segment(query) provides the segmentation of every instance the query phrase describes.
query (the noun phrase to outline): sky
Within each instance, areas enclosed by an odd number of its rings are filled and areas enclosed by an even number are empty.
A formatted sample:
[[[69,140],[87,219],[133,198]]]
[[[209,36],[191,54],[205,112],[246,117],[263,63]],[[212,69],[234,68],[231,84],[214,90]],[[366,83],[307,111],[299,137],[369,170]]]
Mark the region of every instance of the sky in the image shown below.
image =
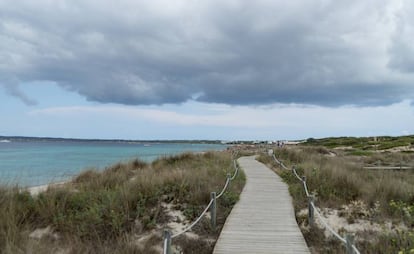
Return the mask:
[[[39,136],[76,138],[129,139],[192,139],[259,140],[301,139],[334,136],[350,136],[409,135],[414,133],[414,3],[408,0],[331,1],[327,0],[292,1],[264,0],[251,1],[235,0],[220,1],[214,0],[122,0],[118,1],[96,0],[0,0],[0,135]]]

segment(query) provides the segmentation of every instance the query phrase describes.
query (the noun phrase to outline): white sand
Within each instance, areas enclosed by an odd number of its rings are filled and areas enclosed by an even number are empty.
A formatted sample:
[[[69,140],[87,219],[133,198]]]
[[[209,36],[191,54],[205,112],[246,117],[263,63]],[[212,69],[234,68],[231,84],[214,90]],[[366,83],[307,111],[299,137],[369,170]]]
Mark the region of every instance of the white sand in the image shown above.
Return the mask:
[[[167,215],[170,217],[170,221],[167,225],[167,227],[171,229],[172,234],[174,234],[178,233],[182,231],[190,224],[182,212],[182,211],[174,209],[172,204],[163,202],[162,204],[161,202],[162,207],[166,210]]]
[[[58,182],[56,183],[52,183],[44,185],[36,186],[32,187],[28,187],[27,190],[28,190],[30,194],[34,196],[40,194],[38,193],[44,192],[50,187],[56,187],[64,185],[64,184],[68,182]]]
[[[367,218],[361,218],[355,219],[354,223],[349,223],[345,217],[340,216],[340,212],[350,206],[344,206],[341,210],[328,208],[318,209],[321,214],[328,225],[336,232],[342,234],[343,231],[355,234],[361,232],[371,232],[375,233],[382,232],[387,232],[406,231],[408,230],[407,226],[402,223],[394,224],[390,221],[381,224],[371,221]],[[324,234],[326,238],[333,237],[332,233],[325,227],[318,216],[315,216],[315,220],[316,224],[320,229],[324,230]],[[308,209],[303,209],[297,213],[298,216],[308,216]]]

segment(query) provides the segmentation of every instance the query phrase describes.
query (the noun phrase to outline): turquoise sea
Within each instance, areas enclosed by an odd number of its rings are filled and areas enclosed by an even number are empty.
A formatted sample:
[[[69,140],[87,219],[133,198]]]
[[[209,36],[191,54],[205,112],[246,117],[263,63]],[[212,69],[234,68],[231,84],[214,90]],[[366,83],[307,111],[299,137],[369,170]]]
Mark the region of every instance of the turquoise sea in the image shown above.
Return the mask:
[[[108,166],[121,161],[126,161],[137,158],[147,162],[150,162],[161,156],[178,154],[187,151],[198,152],[210,150],[223,150],[227,147],[219,144],[181,143],[143,143],[133,142],[71,141],[31,141],[29,142],[17,141],[11,142],[0,142],[0,184],[17,184],[20,186],[34,186],[67,180],[87,168],[94,168],[103,169]]]

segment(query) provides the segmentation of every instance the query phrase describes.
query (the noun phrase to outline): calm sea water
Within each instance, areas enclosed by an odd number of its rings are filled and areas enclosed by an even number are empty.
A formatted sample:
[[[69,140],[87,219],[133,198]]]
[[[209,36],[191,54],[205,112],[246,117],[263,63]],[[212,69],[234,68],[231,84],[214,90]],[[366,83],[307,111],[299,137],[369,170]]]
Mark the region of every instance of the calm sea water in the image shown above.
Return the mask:
[[[187,151],[197,152],[211,150],[222,150],[226,148],[224,145],[206,144],[157,143],[143,144],[138,143],[82,142],[54,142],[0,142],[0,184],[17,184],[20,186],[33,186],[66,180],[77,174],[84,169],[92,167],[102,169],[108,166],[121,161],[126,161],[137,158],[147,162],[150,162],[161,156],[178,154]]]

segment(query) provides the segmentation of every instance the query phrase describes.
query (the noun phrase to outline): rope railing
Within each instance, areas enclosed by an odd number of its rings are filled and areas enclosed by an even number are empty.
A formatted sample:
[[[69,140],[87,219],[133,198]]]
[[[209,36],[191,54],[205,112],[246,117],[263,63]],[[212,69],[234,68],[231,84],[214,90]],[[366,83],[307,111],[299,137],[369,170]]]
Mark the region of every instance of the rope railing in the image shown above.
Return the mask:
[[[235,159],[238,153],[237,151],[232,154],[233,160],[233,166],[235,171],[232,177],[229,172],[227,175],[225,184],[220,193],[216,196],[216,192],[212,192],[210,196],[210,200],[206,207],[200,215],[188,226],[181,231],[173,235],[171,233],[168,229],[164,230],[163,250],[163,254],[172,254],[171,247],[172,238],[173,239],[187,232],[193,228],[196,224],[200,222],[210,208],[211,215],[210,218],[213,231],[216,227],[216,200],[224,194],[228,187],[231,181],[235,179],[238,174],[239,168]]]
[[[273,153],[272,154],[273,159],[277,162],[276,163],[280,165],[283,169],[288,170],[288,169],[282,162],[277,159]]]
[[[180,232],[175,234],[171,236],[171,239],[175,238],[187,232],[188,231],[199,222],[206,213],[210,207],[213,203],[214,199],[210,199],[210,201],[207,206],[197,219],[190,225]]]
[[[360,254],[359,250],[358,250],[354,244],[352,246],[352,250],[355,252],[353,253]]]
[[[230,182],[230,178],[232,178],[228,175],[227,174],[226,182],[222,190],[216,197],[217,198],[219,198],[223,195],[227,188]]]
[[[303,180],[297,173],[295,167],[293,167],[292,170],[297,179],[301,181]]]
[[[345,245],[346,249],[346,253],[353,254],[360,254],[359,250],[356,247],[354,243],[354,237],[348,233],[345,238],[339,235],[326,221],[314,203],[314,197],[309,193],[308,188],[306,182],[306,177],[304,176],[301,178],[297,173],[295,167],[292,167],[292,171],[294,175],[298,180],[302,182],[305,193],[308,200],[308,219],[310,224],[313,224],[314,220],[314,214],[318,215],[319,220],[329,232],[333,235]],[[288,169],[281,161],[277,159],[272,151],[272,156],[276,163],[282,168],[288,170]]]
[[[341,242],[346,243],[346,239],[340,236],[337,232],[333,230],[325,220],[320,220],[321,222],[325,227],[327,229],[336,237],[337,237]],[[314,212],[319,216],[317,217],[322,217],[322,216],[312,201],[311,204],[312,208],[313,206]]]
[[[303,183],[304,190],[307,197],[310,197],[310,192],[309,194],[308,188],[306,182],[306,178],[304,175],[301,179],[299,176],[296,171],[295,167],[292,167],[292,170],[297,178]]]
[[[234,180],[238,173],[239,168],[238,167],[236,160],[233,160],[233,165],[235,169],[235,171],[233,175],[230,179],[230,180]]]

